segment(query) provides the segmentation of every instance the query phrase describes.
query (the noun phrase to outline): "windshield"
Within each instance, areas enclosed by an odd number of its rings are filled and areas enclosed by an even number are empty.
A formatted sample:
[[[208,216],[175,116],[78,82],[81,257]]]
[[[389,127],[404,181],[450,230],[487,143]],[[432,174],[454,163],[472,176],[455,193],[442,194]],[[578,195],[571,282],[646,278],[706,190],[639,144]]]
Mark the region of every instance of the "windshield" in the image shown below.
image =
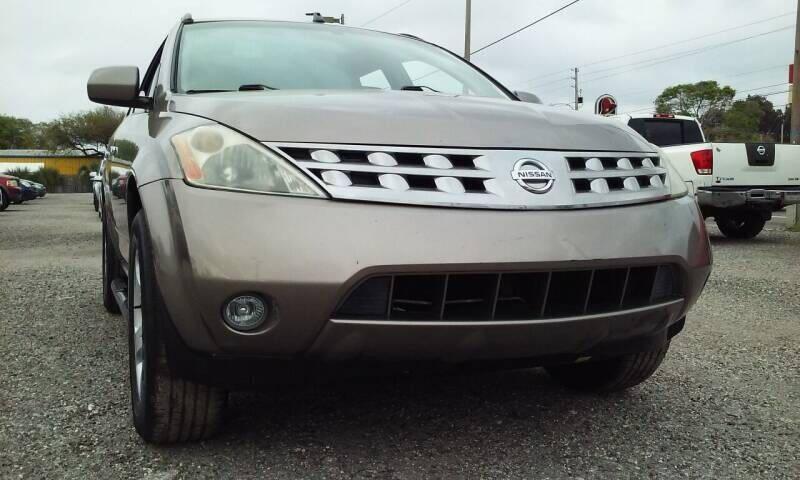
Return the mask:
[[[436,47],[410,38],[366,30],[310,24],[246,21],[194,23],[184,26],[179,46],[177,85],[178,92],[187,93],[206,91],[237,91],[243,86],[247,89],[312,89],[316,90],[389,89],[394,90],[411,89],[442,92],[452,94],[500,98],[509,98],[493,82],[461,60]]]

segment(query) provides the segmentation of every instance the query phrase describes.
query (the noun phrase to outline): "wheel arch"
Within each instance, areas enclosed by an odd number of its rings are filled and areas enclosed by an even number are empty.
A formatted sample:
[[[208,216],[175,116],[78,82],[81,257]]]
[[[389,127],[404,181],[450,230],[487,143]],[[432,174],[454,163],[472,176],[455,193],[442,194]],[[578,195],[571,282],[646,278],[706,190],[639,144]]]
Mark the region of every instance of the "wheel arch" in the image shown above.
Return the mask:
[[[126,202],[128,230],[131,233],[132,222],[139,211],[143,210],[143,207],[135,175],[131,174],[129,179],[128,179],[126,195]]]

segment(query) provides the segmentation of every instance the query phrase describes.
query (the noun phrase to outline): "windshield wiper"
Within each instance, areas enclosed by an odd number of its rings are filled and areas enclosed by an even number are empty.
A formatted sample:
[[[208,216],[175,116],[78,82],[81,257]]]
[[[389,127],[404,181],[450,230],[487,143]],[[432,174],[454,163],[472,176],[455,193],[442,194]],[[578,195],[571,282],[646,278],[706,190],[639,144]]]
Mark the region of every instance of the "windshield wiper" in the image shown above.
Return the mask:
[[[277,88],[262,84],[244,84],[237,89],[240,91],[248,91],[269,90],[279,90]]]
[[[408,85],[400,88],[401,91],[423,91],[428,90],[433,92],[440,93],[439,91],[428,86],[422,85]]]
[[[226,92],[230,92],[233,90],[223,89],[190,89],[192,90],[188,90],[184,93],[188,94],[192,94],[213,93]]]

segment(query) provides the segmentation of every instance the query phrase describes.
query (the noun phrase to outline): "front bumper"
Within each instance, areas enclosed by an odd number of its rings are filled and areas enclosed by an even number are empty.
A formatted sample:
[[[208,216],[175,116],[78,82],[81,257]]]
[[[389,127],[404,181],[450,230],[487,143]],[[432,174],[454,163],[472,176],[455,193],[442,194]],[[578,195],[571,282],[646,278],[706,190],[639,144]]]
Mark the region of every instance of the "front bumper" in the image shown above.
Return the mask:
[[[610,342],[659,335],[684,316],[697,299],[711,270],[711,253],[703,222],[692,197],[625,207],[562,211],[493,211],[382,205],[227,192],[191,187],[176,179],[140,186],[140,194],[152,237],[158,282],[178,337],[188,350],[216,357],[253,357],[279,359],[341,359],[364,358],[462,361],[480,359],[522,358],[588,352]],[[453,324],[400,322],[368,323],[331,318],[342,298],[364,278],[383,273],[513,272],[557,269],[625,267],[648,264],[675,264],[682,278],[681,299],[647,308],[553,320],[495,323],[485,322]],[[243,292],[256,292],[275,302],[275,309],[264,330],[245,334],[233,332],[221,320],[221,307],[226,300]]]
[[[800,203],[800,187],[768,187],[764,188],[754,187],[700,187],[695,194],[701,208],[708,209],[724,209],[746,207],[764,207],[775,209],[788,205]]]
[[[21,188],[15,187],[6,187],[6,191],[10,202],[14,203],[22,200],[23,192]]]

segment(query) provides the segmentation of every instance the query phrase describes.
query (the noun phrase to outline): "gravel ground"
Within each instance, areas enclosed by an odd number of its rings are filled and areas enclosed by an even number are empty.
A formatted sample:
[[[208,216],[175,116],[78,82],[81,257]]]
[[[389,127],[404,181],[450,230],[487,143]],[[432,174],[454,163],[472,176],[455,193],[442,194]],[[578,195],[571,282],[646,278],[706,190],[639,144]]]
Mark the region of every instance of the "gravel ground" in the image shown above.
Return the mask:
[[[625,393],[605,396],[575,394],[555,386],[540,369],[455,376],[386,378],[331,386],[280,387],[269,393],[241,393],[230,396],[230,419],[220,436],[208,442],[165,448],[143,445],[130,424],[125,329],[120,317],[105,314],[101,304],[100,227],[88,194],[53,195],[0,213],[0,477],[5,478],[424,478],[800,478],[800,292],[798,288],[800,235],[788,233],[775,221],[755,241],[726,241],[711,227],[716,266],[708,287],[658,373],[648,382]]]

